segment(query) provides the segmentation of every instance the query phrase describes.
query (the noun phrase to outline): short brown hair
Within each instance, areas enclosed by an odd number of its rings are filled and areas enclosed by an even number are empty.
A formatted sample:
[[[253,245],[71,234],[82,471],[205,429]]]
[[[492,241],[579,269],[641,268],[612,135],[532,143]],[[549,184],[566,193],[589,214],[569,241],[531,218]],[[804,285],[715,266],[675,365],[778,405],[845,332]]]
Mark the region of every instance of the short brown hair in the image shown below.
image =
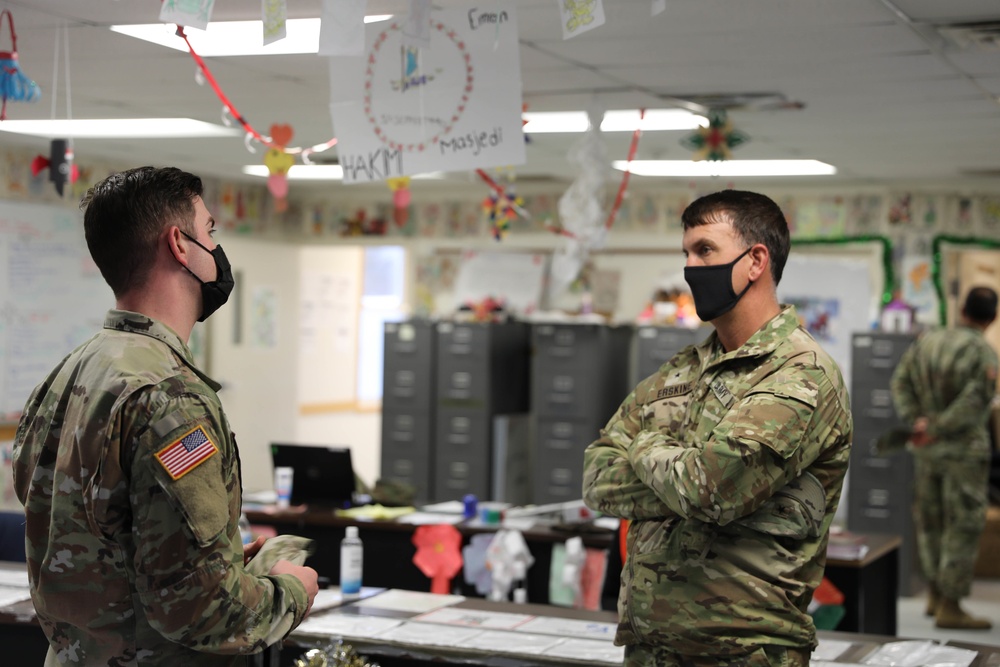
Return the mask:
[[[187,232],[193,232],[194,199],[203,193],[201,178],[173,167],[161,168],[146,166],[113,174],[89,189],[79,205],[85,211],[84,220],[85,236],[91,255],[106,281],[117,297],[143,285],[155,257],[157,240],[166,225],[175,224]]]
[[[753,192],[734,190],[725,190],[699,198],[691,203],[682,214],[683,230],[709,224],[728,221],[748,247],[760,243],[767,247],[770,255],[770,270],[776,286],[780,281],[790,248],[790,235],[786,219],[777,204],[767,196]]]

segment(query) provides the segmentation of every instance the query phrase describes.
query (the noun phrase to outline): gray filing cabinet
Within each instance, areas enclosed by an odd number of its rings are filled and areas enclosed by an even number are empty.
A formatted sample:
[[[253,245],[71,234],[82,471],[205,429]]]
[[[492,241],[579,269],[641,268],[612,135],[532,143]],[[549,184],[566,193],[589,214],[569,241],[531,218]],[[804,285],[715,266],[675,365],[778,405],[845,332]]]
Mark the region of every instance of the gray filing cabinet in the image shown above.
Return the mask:
[[[656,372],[662,364],[669,360],[682,349],[690,345],[700,343],[714,330],[711,326],[704,326],[696,329],[677,327],[644,325],[636,327],[635,344],[635,372],[632,378],[633,385]]]
[[[400,481],[413,485],[417,490],[417,502],[431,501],[433,490],[433,452],[432,445],[435,413],[436,333],[435,323],[427,320],[413,320],[397,323],[386,323],[384,331],[384,354],[381,441],[381,478]]]
[[[532,413],[533,417],[532,502],[540,504],[578,500],[582,494],[583,450],[595,439],[630,390],[629,356],[632,334],[631,327],[612,327],[595,324],[539,324],[532,327]]]
[[[517,503],[527,502],[529,490],[528,476],[529,346],[530,326],[523,322],[509,321],[500,323],[469,323],[439,322],[436,327],[436,384],[433,451],[434,469],[434,501],[461,499],[465,494],[474,494],[481,500],[493,500]]]
[[[848,485],[848,528],[854,532],[900,534],[904,543],[900,551],[899,592],[905,596],[916,594],[921,589],[919,564],[917,556],[912,508],[913,490],[913,468],[911,456],[905,451],[879,457],[875,448],[878,437],[888,430],[903,425],[895,411],[890,387],[892,375],[902,355],[915,339],[913,335],[886,333],[857,333],[852,337],[852,373],[851,402],[854,430]]]

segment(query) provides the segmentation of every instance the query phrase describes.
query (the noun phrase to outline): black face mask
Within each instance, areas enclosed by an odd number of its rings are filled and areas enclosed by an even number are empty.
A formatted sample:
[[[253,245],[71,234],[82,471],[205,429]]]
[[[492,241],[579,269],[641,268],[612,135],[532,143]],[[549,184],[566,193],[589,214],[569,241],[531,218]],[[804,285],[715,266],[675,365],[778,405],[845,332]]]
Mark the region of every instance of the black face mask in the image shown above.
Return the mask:
[[[202,311],[198,321],[203,322],[219,308],[226,303],[235,286],[235,282],[229,261],[220,244],[213,250],[209,250],[195,239],[182,231],[184,235],[197,245],[213,256],[217,271],[217,278],[213,281],[203,281],[185,266],[186,270],[201,284],[202,302]]]
[[[684,277],[691,289],[698,317],[705,322],[713,320],[730,311],[750,288],[752,281],[748,282],[746,287],[738,296],[734,291],[732,285],[732,272],[735,264],[750,252],[751,246],[730,263],[710,266],[684,267]]]

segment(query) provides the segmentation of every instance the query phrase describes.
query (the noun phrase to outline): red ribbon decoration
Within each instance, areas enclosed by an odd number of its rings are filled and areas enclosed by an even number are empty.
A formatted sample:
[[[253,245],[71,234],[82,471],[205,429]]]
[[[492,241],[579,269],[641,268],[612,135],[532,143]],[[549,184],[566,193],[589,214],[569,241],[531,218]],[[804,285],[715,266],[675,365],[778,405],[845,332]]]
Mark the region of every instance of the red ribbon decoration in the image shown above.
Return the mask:
[[[611,228],[616,218],[624,197],[630,178],[631,171],[626,167],[617,194],[610,212],[605,224],[606,229]],[[645,110],[640,108],[640,125],[635,128],[627,157],[627,162],[631,163],[635,156],[639,139],[641,135],[641,122],[644,118]]]
[[[290,154],[301,154],[306,155],[328,149],[337,143],[337,138],[332,138],[323,144],[309,148],[294,147],[288,148],[276,145],[270,137],[264,137],[240,114],[222,90],[202,58],[195,52],[186,35],[183,26],[177,25],[176,34],[184,40],[194,61],[224,106],[225,110],[231,114],[249,134],[269,148],[274,148]]]

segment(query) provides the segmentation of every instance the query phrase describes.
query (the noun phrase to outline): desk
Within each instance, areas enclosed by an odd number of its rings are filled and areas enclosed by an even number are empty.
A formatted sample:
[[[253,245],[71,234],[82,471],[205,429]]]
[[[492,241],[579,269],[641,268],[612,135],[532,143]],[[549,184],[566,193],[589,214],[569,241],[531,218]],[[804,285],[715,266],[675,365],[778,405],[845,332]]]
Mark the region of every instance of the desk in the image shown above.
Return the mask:
[[[828,558],[825,575],[845,596],[845,616],[837,627],[839,631],[895,636],[897,631],[897,613],[899,550],[902,543],[901,536],[872,534],[864,536],[864,543],[869,548],[863,558],[855,560]]]
[[[307,563],[334,583],[339,581],[340,544],[347,526],[357,526],[364,545],[364,585],[374,587],[426,591],[430,591],[430,580],[411,562],[417,550],[412,543],[412,536],[417,526],[393,521],[362,521],[335,516],[332,510],[269,512],[246,511],[250,524],[271,526],[280,534],[291,533],[314,540],[316,552]],[[548,604],[552,547],[576,535],[582,538],[585,546],[608,550],[615,541],[615,531],[590,528],[589,532],[575,532],[548,527],[521,531],[536,562],[528,571],[527,587],[529,603]],[[459,524],[455,527],[463,534],[463,547],[474,534],[495,532],[500,526],[469,525]],[[452,581],[462,595],[476,596],[475,588],[466,584],[460,572]],[[617,572],[608,571],[608,576],[618,577]]]
[[[416,550],[411,541],[415,526],[391,521],[359,521],[337,517],[330,511],[248,512],[247,516],[253,524],[271,525],[280,533],[292,533],[311,538],[316,542],[317,554],[308,563],[333,582],[339,582],[339,545],[347,525],[357,525],[364,544],[364,584],[378,587],[428,591],[431,583],[411,562]],[[837,630],[895,636],[897,629],[898,563],[901,538],[897,535],[862,535],[868,548],[866,555],[859,560],[828,558],[825,575],[845,596],[845,615]],[[536,562],[528,571],[528,598],[531,603],[549,604],[548,589],[552,544],[564,542],[575,533],[539,527],[522,533]],[[617,556],[617,534],[611,531],[580,533],[586,546],[610,550],[605,584],[613,591],[604,604],[605,608],[614,609],[621,564]],[[494,531],[498,527],[458,525],[465,544],[473,534]],[[453,581],[463,595],[475,596],[474,588],[466,585],[460,573]]]

